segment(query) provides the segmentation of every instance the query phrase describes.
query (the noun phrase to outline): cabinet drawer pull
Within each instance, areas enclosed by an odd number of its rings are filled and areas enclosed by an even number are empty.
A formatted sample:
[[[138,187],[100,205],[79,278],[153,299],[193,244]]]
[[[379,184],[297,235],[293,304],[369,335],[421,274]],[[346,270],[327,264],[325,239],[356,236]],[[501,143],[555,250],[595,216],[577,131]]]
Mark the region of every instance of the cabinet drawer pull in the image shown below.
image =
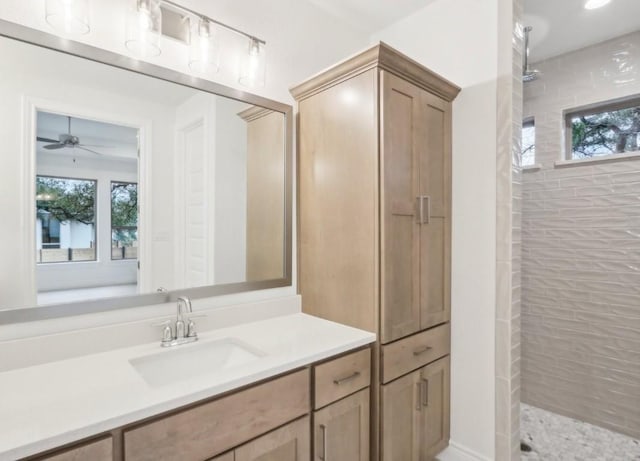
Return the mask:
[[[416,349],[413,351],[413,355],[416,356],[422,355],[423,353],[427,352],[433,348],[430,346],[423,346],[423,347]]]
[[[325,461],[327,461],[327,427],[322,424],[319,426],[321,431],[322,437],[322,456],[319,456],[320,460]]]
[[[423,378],[422,383],[423,388],[422,395],[422,404],[424,407],[428,407],[429,403],[428,394],[428,388],[429,382],[428,380]]]
[[[343,378],[337,379],[333,381],[335,385],[340,385],[344,383],[352,380],[360,376],[361,373],[358,370],[350,375]]]

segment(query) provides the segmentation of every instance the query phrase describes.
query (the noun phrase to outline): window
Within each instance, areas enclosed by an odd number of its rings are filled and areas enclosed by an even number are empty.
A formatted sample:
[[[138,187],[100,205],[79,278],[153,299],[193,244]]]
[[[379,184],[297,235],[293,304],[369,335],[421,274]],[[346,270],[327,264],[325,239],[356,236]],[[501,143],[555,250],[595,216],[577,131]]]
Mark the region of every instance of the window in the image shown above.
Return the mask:
[[[63,262],[96,261],[96,203],[97,181],[86,179],[75,179],[37,175],[36,180],[36,233],[37,263],[52,263]]]
[[[522,131],[522,149],[521,166],[531,166],[535,164],[535,123],[534,119],[530,119],[523,122]]]
[[[114,260],[131,259],[137,259],[137,230],[138,214],[137,193],[138,185],[135,183],[121,182],[111,182],[111,238],[112,242],[111,257]]]
[[[639,150],[640,118],[640,101],[636,100],[602,105],[587,110],[568,113],[566,117],[567,131],[567,145],[568,159],[573,160],[606,156]]]

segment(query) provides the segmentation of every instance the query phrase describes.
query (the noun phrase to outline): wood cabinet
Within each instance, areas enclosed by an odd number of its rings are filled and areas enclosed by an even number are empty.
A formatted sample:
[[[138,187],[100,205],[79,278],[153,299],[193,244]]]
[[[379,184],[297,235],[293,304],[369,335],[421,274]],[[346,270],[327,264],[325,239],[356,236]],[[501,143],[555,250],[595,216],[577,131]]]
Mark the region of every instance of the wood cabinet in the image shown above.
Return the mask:
[[[461,89],[388,46],[381,43],[292,88],[291,92],[298,102],[298,227],[299,287],[304,312],[377,333],[380,341],[374,349],[372,364],[373,375],[371,407],[372,423],[372,460],[379,459],[379,431],[384,432],[387,423],[380,419],[380,385],[448,354],[450,349],[449,327],[439,327],[450,322],[451,197],[451,103]],[[438,328],[434,345],[419,346],[425,332]],[[382,353],[390,357],[381,368]]]
[[[285,125],[282,113],[257,106],[254,106],[237,114],[247,123],[247,174],[246,281],[257,281],[275,279],[284,277],[285,213],[285,156]]]
[[[156,461],[181,459],[183,461],[207,459],[301,416],[309,412],[310,406],[310,370],[302,370],[285,376],[177,413],[125,431],[124,436],[125,461]]]
[[[284,426],[236,449],[235,452],[235,461],[309,461],[310,457],[310,435],[309,430],[310,418],[307,416]]]
[[[36,458],[31,458],[35,461],[83,461],[87,460],[96,461],[113,461],[113,441],[111,436],[92,441],[58,451],[48,455],[41,456]]]
[[[232,451],[222,455],[221,455],[209,460],[210,461],[235,461],[235,453]]]
[[[431,460],[448,444],[449,434],[449,384],[450,368],[449,357],[446,357],[382,386],[381,401],[382,429],[381,438],[381,460],[386,461],[404,460],[411,461],[422,461]]]
[[[314,448],[313,461],[369,461],[370,445],[369,435],[370,429],[369,423],[370,403],[369,389],[364,389],[350,396],[338,401],[315,412],[313,428],[314,438]]]

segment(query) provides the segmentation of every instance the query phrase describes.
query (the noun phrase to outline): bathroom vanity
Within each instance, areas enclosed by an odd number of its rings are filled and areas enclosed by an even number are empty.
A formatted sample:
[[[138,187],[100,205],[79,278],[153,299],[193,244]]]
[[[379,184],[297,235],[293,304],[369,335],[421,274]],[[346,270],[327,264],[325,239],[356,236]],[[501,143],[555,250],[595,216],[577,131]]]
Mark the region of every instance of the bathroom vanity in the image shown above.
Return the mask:
[[[373,334],[302,314],[294,314],[202,333],[197,342],[166,349],[156,343],[121,349],[5,372],[0,380],[0,392],[13,397],[2,404],[4,412],[13,416],[0,421],[0,459],[117,461],[124,460],[194,460],[213,459],[242,461],[271,459],[281,461],[337,459],[365,461],[369,459],[369,388],[371,376],[369,344],[376,339]],[[190,355],[209,354],[192,372],[174,376],[171,354]],[[144,371],[138,364],[156,360],[164,371],[164,380]],[[231,353],[217,349],[214,354],[206,350],[224,343]],[[222,354],[225,359],[213,364],[216,354]]]

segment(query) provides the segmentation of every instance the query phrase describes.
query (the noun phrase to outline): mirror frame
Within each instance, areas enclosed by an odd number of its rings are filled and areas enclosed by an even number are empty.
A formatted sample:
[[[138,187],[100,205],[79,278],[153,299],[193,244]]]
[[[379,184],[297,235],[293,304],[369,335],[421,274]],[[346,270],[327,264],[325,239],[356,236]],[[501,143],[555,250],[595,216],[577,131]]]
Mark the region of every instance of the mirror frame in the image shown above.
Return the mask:
[[[290,286],[292,285],[292,159],[293,111],[292,106],[163,67],[82,43],[64,39],[52,34],[0,19],[0,36],[118,68],[217,95],[280,112],[284,115],[285,131],[285,216],[284,273],[282,278],[250,282],[243,282],[215,285],[120,297],[106,298],[46,306],[0,309],[0,325],[51,319],[175,302],[179,296],[188,296],[193,299],[205,298],[243,292]]]

